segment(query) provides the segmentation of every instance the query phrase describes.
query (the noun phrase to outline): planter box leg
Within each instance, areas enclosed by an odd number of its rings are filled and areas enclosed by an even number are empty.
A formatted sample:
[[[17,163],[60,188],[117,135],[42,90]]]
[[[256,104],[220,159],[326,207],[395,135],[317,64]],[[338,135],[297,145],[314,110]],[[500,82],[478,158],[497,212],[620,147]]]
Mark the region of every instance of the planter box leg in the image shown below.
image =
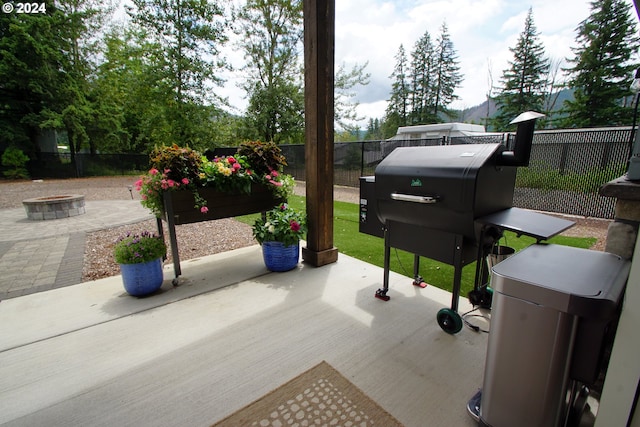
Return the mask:
[[[164,203],[165,211],[167,218],[171,249],[173,259],[174,267],[175,278],[173,281],[174,286],[178,284],[178,278],[181,274],[180,259],[179,257],[177,239],[175,229],[175,221],[172,202],[171,201],[171,192],[165,192]]]

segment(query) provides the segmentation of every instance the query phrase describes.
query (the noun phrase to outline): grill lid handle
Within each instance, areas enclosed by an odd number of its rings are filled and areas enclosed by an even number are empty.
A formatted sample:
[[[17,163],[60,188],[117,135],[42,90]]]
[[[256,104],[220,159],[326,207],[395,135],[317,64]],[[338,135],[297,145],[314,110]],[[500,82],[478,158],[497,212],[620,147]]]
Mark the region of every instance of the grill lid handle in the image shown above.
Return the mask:
[[[436,203],[440,197],[434,196],[424,196],[404,194],[396,193],[392,193],[390,196],[392,200],[411,202],[415,203],[430,204]]]

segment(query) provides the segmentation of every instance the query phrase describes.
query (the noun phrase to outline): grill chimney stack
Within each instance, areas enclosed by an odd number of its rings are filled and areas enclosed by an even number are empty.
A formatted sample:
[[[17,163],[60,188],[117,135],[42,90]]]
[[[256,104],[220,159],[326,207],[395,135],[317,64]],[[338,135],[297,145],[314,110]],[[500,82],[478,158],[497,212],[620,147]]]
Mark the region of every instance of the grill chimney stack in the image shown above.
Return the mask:
[[[499,161],[500,165],[509,166],[528,166],[529,164],[533,136],[536,120],[545,114],[529,111],[521,114],[509,123],[512,124],[517,124],[517,128],[515,138],[514,151],[503,151]]]

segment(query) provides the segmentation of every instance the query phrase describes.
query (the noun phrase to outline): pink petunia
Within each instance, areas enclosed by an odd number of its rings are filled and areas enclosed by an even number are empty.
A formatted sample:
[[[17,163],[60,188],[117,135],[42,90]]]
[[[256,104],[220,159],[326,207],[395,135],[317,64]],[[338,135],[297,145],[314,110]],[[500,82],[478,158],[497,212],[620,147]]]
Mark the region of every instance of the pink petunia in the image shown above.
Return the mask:
[[[234,163],[233,165],[233,169],[237,171],[237,170],[241,168],[241,165],[238,163]]]
[[[293,220],[291,220],[290,223],[290,227],[292,231],[296,232],[300,231],[301,226],[300,225],[297,221]]]
[[[272,177],[276,177],[279,176],[278,172],[274,170],[272,170],[271,173]]]
[[[227,156],[227,159],[229,163],[229,164],[233,164],[237,162],[235,158],[233,156],[229,156],[228,158]]]
[[[155,175],[159,173],[158,169],[154,168],[152,168],[151,170],[150,168],[149,174],[151,175]]]
[[[186,178],[182,178],[182,184],[187,185],[189,184],[189,179],[185,177]]]
[[[208,212],[208,208],[205,206],[204,206],[200,208],[200,212],[203,213],[203,214]]]
[[[266,175],[265,178],[266,180],[270,180],[273,178],[269,175]]]

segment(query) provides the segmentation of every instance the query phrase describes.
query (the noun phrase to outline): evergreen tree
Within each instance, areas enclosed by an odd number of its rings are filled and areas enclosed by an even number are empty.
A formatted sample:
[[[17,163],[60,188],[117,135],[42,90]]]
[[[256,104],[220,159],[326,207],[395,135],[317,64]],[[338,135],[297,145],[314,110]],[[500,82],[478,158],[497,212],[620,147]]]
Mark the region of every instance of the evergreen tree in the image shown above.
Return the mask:
[[[238,14],[239,30],[242,36],[241,45],[247,59],[245,69],[248,74],[243,86],[249,98],[249,104],[247,112],[248,129],[252,137],[275,142],[297,142],[302,138],[304,131],[304,97],[302,68],[299,61],[303,32],[303,4],[301,0],[248,0]]]
[[[435,48],[435,69],[433,90],[432,95],[433,114],[433,119],[440,122],[439,116],[441,112],[451,117],[451,115],[446,107],[458,97],[454,93],[457,86],[462,82],[463,78],[461,74],[456,52],[447,29],[446,23],[442,23],[441,30]]]
[[[224,10],[216,0],[182,0],[175,2],[167,2],[163,0],[132,0],[134,7],[129,7],[128,12],[134,23],[147,32],[153,43],[160,48],[147,53],[146,59],[149,63],[149,68],[157,86],[148,88],[156,93],[158,99],[164,99],[162,105],[155,107],[168,125],[165,129],[170,133],[152,141],[156,143],[190,145],[195,147],[210,143],[207,132],[203,132],[202,124],[210,120],[210,112],[202,106],[219,104],[223,102],[210,88],[223,84],[218,74],[227,67],[225,59],[221,56],[220,48],[227,40]]]
[[[365,86],[369,84],[370,74],[363,71],[367,67],[368,63],[363,65],[354,65],[350,70],[346,70],[344,64],[339,67],[335,74],[335,94],[334,101],[335,121],[338,127],[350,132],[356,131],[357,125],[352,124],[364,118],[357,115],[357,108],[360,103],[351,101],[357,94],[351,91],[355,86],[360,85]]]
[[[425,124],[437,122],[436,118],[433,114],[434,107],[433,102],[433,98],[435,75],[434,77],[435,69],[434,47],[429,33],[425,31],[424,35],[417,41],[414,50],[411,54],[412,61],[411,66],[411,74],[410,79],[411,83],[410,103],[411,107],[410,122],[413,124]]]
[[[392,75],[390,76],[393,80],[389,102],[387,107],[385,120],[386,126],[391,127],[406,126],[408,122],[410,87],[407,74],[408,70],[407,58],[404,47],[401,44],[395,58],[396,62]]]
[[[630,94],[629,86],[633,78],[633,71],[638,65],[630,61],[632,54],[637,52],[639,45],[635,22],[630,13],[630,5],[623,0],[600,0],[591,2],[591,15],[579,24],[576,39],[578,47],[572,49],[574,57],[568,60],[573,66],[569,69],[570,77],[567,84],[574,89],[574,101],[565,101],[564,112],[567,116],[563,124],[567,127],[589,127],[631,124],[632,118],[631,108],[623,104],[623,99]]]
[[[100,100],[91,97],[91,85],[95,72],[94,58],[99,56],[97,36],[110,10],[95,0],[64,0],[45,3],[46,13],[30,14],[1,14],[0,19],[0,77],[2,84],[0,118],[0,131],[7,140],[22,145],[32,156],[39,152],[38,139],[42,129],[60,130],[67,134],[72,159],[80,149],[89,145],[91,133],[100,114]]]
[[[509,48],[514,57],[513,61],[509,61],[510,68],[504,70],[501,82],[503,86],[496,99],[498,112],[493,121],[494,128],[499,131],[506,131],[510,121],[524,111],[532,111],[543,112],[546,95],[547,80],[550,64],[549,60],[544,56],[544,47],[539,39],[539,34],[534,24],[532,8],[530,8],[527,15],[523,32],[519,36],[515,48]]]

